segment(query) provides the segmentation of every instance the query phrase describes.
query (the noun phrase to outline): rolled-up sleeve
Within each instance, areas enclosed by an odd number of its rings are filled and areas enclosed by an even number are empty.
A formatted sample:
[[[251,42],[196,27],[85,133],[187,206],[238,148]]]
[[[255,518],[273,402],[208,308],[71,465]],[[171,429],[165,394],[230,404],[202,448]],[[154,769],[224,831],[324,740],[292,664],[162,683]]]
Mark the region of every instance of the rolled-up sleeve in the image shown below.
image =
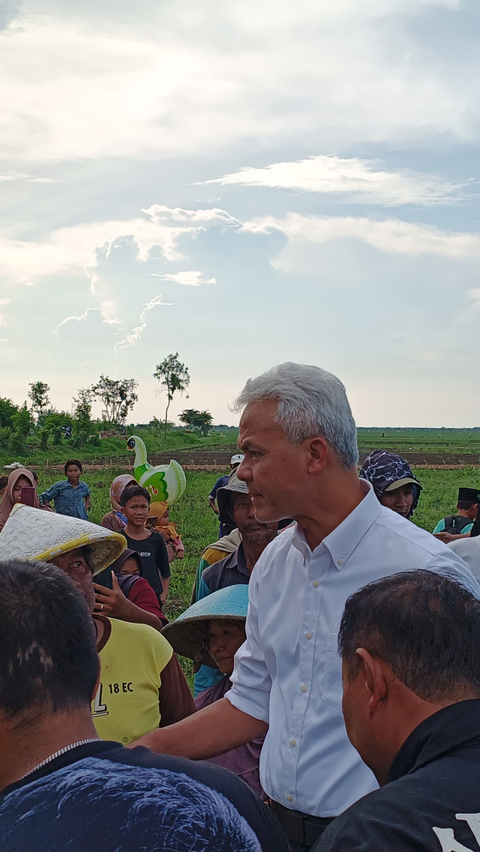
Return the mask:
[[[241,711],[255,718],[268,723],[271,686],[271,679],[266,666],[259,635],[258,616],[258,578],[252,576],[249,586],[249,604],[246,625],[246,632],[247,638],[245,642],[236,653],[234,671],[231,676],[232,688],[225,695],[232,705]]]

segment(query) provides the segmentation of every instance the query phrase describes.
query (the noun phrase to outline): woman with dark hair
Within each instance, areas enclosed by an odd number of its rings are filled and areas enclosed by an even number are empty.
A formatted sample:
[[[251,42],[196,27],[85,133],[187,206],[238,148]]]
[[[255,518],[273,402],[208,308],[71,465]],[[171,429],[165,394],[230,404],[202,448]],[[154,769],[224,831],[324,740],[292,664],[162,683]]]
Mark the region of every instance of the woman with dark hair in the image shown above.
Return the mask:
[[[374,491],[380,503],[406,518],[410,520],[417,506],[422,486],[413,473],[407,461],[401,457],[391,452],[380,450],[373,450],[365,460],[360,471],[359,476],[371,483]]]
[[[141,558],[138,553],[127,548],[115,561],[109,568],[112,584],[112,589],[103,585],[101,574],[94,585],[95,591],[95,611],[101,611],[104,615],[132,622],[148,624],[160,631],[168,622],[161,610],[157,596],[148,582],[143,576],[143,567]]]

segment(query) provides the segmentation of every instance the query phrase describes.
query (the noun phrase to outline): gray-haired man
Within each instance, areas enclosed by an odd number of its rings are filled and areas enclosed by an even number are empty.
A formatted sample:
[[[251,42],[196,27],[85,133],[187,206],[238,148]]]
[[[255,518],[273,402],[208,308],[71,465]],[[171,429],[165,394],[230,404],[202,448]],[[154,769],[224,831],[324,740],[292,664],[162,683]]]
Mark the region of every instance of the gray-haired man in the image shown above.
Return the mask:
[[[337,648],[338,627],[346,599],[366,583],[402,571],[421,568],[454,575],[477,595],[480,591],[465,563],[434,538],[379,503],[368,482],[358,480],[356,429],[343,384],[334,376],[314,366],[285,363],[248,382],[236,405],[243,410],[238,443],[246,457],[236,473],[247,484],[257,519],[266,523],[290,516],[297,523],[270,543],[255,567],[249,586],[249,610],[246,628],[247,640],[237,653],[232,689],[225,698],[178,724],[149,735],[143,740],[154,750],[203,759],[267,733],[260,764],[262,786],[273,799],[273,809],[288,834],[293,849],[308,851],[332,819],[377,785],[374,777],[348,741],[341,712],[341,663]]]

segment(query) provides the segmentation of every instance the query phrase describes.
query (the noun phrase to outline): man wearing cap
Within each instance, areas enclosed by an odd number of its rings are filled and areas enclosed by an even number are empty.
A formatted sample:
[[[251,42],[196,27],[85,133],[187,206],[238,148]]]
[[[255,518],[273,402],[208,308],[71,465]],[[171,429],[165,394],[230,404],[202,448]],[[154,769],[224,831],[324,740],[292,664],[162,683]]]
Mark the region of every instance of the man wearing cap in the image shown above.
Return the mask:
[[[101,611],[94,614],[95,598],[93,577],[109,566],[125,549],[125,539],[121,535],[81,519],[44,512],[19,504],[12,511],[0,535],[0,561],[16,558],[51,562],[64,571],[82,593],[93,616],[93,623],[101,665],[101,675],[92,704],[92,713],[97,731],[103,739],[112,739],[127,744],[161,724],[167,725],[186,717],[195,711],[193,700],[177,659],[170,645],[158,631],[146,624],[130,623],[102,615]]]
[[[222,588],[239,584],[248,584],[253,568],[267,546],[276,536],[279,522],[269,523],[262,523],[255,518],[252,501],[246,483],[239,479],[234,469],[228,478],[227,484],[218,490],[217,497],[220,521],[223,526],[237,527],[242,539],[240,546],[229,555],[204,569],[197,589],[197,600],[200,600]],[[196,695],[219,681],[220,677],[218,670],[202,664],[195,676],[194,683]]]
[[[457,504],[457,514],[448,516],[439,521],[432,533],[446,543],[450,542],[461,536],[470,535],[478,512],[478,508],[480,501],[480,494],[478,489],[463,487],[459,488]]]
[[[216,503],[217,493],[219,489],[227,485],[229,478],[228,474],[218,478],[209,495],[208,500],[210,508],[219,516],[219,510]],[[236,470],[243,460],[243,454],[235,454],[231,456],[230,465],[231,471]],[[220,537],[228,535],[234,527],[228,527],[221,522],[220,525]]]

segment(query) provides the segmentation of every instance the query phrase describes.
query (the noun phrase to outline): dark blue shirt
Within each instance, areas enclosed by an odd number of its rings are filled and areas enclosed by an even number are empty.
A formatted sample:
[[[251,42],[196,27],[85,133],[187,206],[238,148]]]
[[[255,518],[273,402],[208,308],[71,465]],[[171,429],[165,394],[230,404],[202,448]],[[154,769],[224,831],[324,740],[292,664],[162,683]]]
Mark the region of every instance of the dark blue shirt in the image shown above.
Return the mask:
[[[66,515],[72,517],[88,520],[88,515],[85,506],[85,498],[90,495],[90,490],[86,483],[80,481],[75,489],[67,480],[63,480],[56,483],[40,495],[40,503],[54,501],[55,509],[58,514]]]
[[[4,790],[0,796],[0,827],[1,849],[10,852],[136,852],[248,852],[288,852],[287,842],[276,820],[250,789],[230,772],[208,763],[197,763],[181,758],[156,755],[144,748],[128,750],[113,742],[97,741],[73,749]]]
[[[217,491],[221,488],[227,485],[230,477],[227,475],[218,478],[211,491],[209,497],[216,500]]]

